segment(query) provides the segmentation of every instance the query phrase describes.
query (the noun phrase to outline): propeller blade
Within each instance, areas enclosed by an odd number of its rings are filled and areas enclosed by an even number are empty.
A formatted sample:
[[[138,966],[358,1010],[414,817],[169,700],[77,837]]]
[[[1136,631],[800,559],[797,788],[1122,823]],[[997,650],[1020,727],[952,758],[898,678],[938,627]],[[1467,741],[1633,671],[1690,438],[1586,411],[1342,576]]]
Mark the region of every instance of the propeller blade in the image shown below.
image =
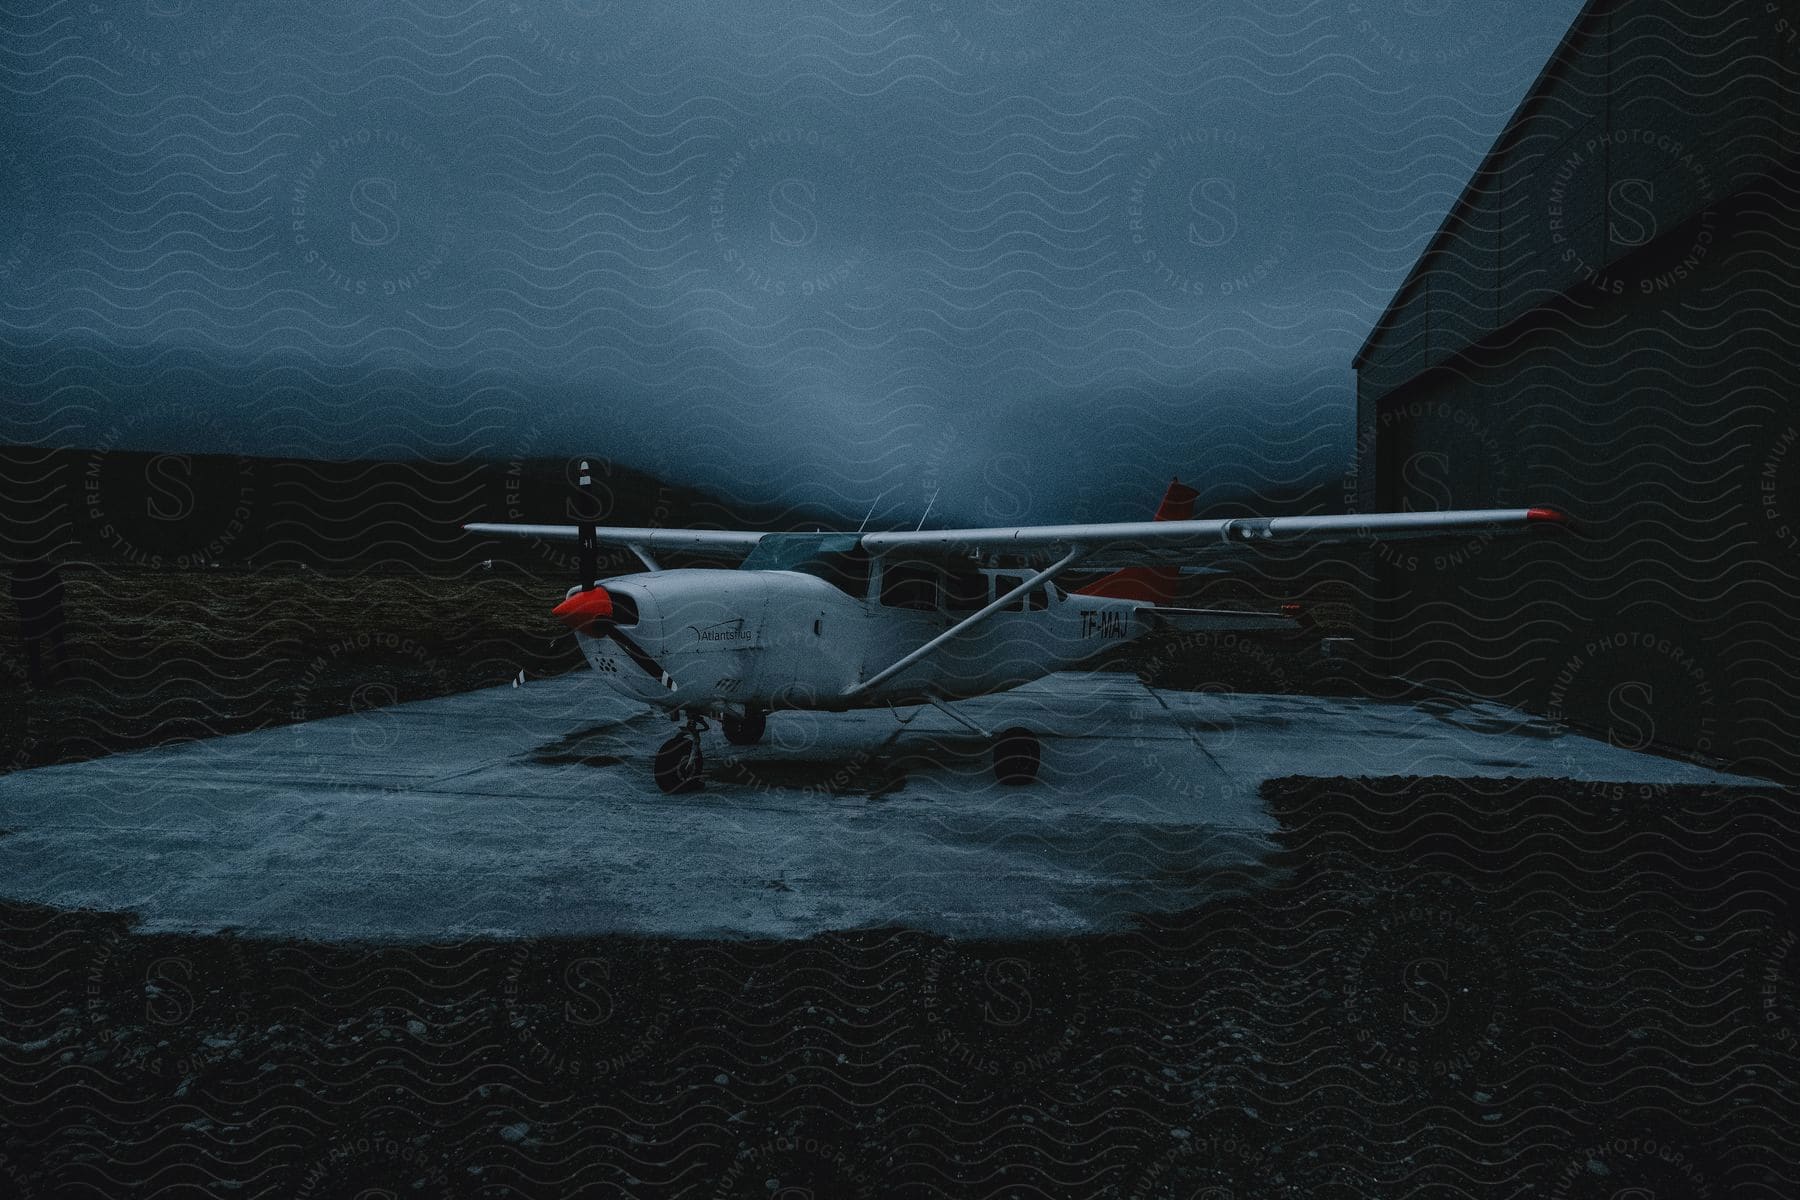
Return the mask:
[[[597,627],[596,631],[612,638],[637,666],[671,692],[677,690],[676,685],[671,676],[648,654],[634,641],[610,623],[604,623]]]
[[[587,460],[581,460],[578,483],[580,489],[578,534],[579,542],[579,568],[581,587],[585,592],[594,589],[597,582],[597,542],[596,525],[598,517],[598,502],[594,492],[590,466]]]

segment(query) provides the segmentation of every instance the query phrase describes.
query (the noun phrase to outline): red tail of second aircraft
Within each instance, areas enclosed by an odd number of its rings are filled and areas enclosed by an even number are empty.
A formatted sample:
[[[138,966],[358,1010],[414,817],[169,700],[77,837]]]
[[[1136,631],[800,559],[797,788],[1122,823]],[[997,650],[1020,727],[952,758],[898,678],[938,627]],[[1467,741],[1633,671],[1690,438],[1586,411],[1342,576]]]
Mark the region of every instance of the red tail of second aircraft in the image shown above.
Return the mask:
[[[1174,567],[1126,567],[1076,590],[1073,594],[1148,601],[1158,605],[1167,605],[1173,600],[1179,579],[1179,569]],[[1155,521],[1191,520],[1198,492],[1177,479],[1172,480],[1155,514]]]

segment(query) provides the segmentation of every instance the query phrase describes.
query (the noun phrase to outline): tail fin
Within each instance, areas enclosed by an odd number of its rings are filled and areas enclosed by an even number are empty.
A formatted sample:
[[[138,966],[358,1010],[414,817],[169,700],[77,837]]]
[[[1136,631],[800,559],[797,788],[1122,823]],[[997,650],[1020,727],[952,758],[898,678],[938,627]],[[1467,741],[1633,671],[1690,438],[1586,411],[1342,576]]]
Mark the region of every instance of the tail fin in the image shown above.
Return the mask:
[[[1166,606],[1173,600],[1179,578],[1178,567],[1129,567],[1117,571],[1076,590],[1074,594],[1139,600]],[[1173,478],[1153,518],[1157,521],[1191,520],[1198,491]]]

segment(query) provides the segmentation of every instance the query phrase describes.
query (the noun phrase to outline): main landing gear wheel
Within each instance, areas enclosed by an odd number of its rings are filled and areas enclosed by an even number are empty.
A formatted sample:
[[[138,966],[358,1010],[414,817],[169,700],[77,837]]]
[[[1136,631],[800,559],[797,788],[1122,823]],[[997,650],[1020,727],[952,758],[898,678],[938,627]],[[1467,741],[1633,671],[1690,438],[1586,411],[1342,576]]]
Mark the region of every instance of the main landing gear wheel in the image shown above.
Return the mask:
[[[744,746],[753,745],[761,741],[766,730],[767,714],[759,710],[751,710],[741,717],[727,714],[721,717],[721,725],[727,741],[733,745]]]
[[[1021,727],[1013,727],[1000,733],[996,739],[993,750],[993,766],[995,775],[1000,784],[1015,785],[1029,784],[1036,779],[1041,761],[1041,748],[1039,740],[1034,733]]]

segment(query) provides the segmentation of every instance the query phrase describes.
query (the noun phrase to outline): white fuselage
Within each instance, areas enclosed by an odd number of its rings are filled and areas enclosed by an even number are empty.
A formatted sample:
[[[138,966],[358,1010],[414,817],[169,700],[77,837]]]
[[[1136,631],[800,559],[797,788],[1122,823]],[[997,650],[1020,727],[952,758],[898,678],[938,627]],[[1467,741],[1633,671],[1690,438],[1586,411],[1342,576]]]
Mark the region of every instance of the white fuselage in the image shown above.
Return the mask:
[[[1080,663],[1147,632],[1140,601],[1065,594],[1043,584],[877,686],[846,697],[845,692],[966,618],[984,601],[964,596],[961,611],[884,605],[877,596],[856,597],[813,575],[783,570],[676,569],[617,577],[601,583],[609,594],[626,599],[636,620],[621,620],[617,629],[661,669],[649,670],[612,637],[576,634],[589,663],[614,690],[652,705],[703,711],[806,709],[840,710],[935,698],[956,699],[1005,690]],[[988,599],[1004,594],[1026,577],[1026,571],[988,573]]]

